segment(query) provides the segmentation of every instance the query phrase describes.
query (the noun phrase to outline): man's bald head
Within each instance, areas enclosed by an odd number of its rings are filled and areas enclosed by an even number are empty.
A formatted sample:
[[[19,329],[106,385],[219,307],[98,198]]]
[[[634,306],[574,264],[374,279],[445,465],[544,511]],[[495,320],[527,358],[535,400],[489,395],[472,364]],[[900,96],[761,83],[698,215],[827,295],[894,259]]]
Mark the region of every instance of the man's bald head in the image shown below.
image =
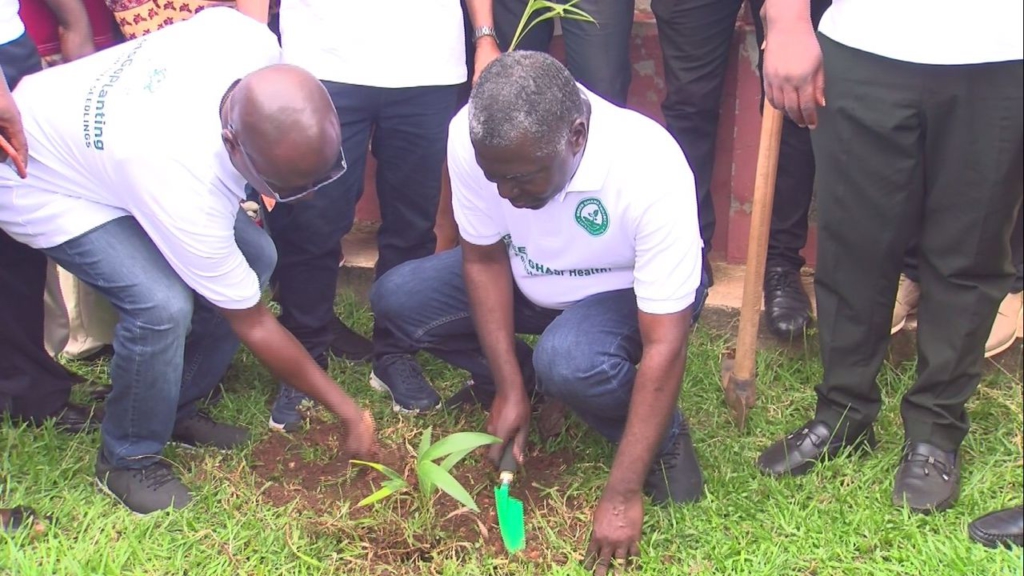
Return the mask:
[[[227,96],[222,114],[222,122],[225,128],[225,141],[235,166],[252,184],[254,175],[282,189],[300,188],[314,183],[325,175],[334,165],[340,154],[341,144],[340,126],[335,107],[322,83],[307,71],[291,65],[275,64],[247,74]],[[249,163],[258,174],[251,174],[242,155],[247,155]]]

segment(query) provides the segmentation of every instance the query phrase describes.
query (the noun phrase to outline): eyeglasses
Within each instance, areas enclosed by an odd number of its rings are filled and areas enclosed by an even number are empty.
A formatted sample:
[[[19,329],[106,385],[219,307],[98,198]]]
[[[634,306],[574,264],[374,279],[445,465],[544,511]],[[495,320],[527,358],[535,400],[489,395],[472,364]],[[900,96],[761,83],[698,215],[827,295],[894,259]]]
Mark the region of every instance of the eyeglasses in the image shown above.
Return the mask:
[[[347,164],[343,149],[339,149],[338,155],[333,165],[322,178],[307,186],[293,187],[285,187],[269,181],[255,169],[251,157],[239,141],[239,147],[245,160],[248,169],[256,178],[258,182],[249,182],[259,193],[281,203],[289,203],[297,201],[336,180],[346,172]],[[232,126],[228,124],[228,130],[234,131]]]

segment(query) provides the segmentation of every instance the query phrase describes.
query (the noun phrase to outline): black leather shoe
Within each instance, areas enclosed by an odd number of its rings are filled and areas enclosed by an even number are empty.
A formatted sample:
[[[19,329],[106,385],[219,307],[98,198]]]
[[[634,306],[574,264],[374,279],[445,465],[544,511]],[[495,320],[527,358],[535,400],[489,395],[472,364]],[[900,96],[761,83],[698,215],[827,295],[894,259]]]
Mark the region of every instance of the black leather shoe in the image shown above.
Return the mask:
[[[785,267],[773,267],[766,269],[763,288],[767,324],[771,332],[781,339],[788,340],[801,337],[811,322],[811,305],[810,300],[802,285],[799,270]]]
[[[48,521],[51,519],[39,515],[33,508],[18,506],[7,509],[0,509],[0,531],[7,534],[12,534],[24,527],[30,527],[38,533],[42,532],[44,529],[43,521]]]
[[[43,426],[47,420],[53,420],[55,429],[71,435],[99,430],[103,415],[102,409],[69,403],[45,418],[32,418],[27,420],[29,424],[36,427]]]
[[[952,506],[959,494],[960,470],[957,455],[942,450],[930,444],[922,442],[910,442],[905,447],[904,454],[896,474],[893,491],[893,504],[898,507],[907,506],[910,510],[922,514],[944,511]]]
[[[353,362],[367,362],[371,359],[373,352],[373,345],[370,340],[354,331],[339,319],[335,318],[332,324],[331,331],[332,340],[330,346],[330,351],[336,358]]]
[[[1024,546],[1024,507],[1019,506],[990,513],[970,523],[968,527],[968,535],[974,540],[989,548],[995,548],[1002,546],[1008,548],[1014,546],[1020,547]]]
[[[784,475],[800,476],[810,471],[817,462],[827,458],[835,458],[846,447],[857,449],[874,449],[877,445],[872,425],[861,431],[849,430],[844,437],[836,437],[833,426],[821,420],[811,420],[799,429],[773,444],[762,453],[757,460],[757,467],[765,474],[776,477]]]

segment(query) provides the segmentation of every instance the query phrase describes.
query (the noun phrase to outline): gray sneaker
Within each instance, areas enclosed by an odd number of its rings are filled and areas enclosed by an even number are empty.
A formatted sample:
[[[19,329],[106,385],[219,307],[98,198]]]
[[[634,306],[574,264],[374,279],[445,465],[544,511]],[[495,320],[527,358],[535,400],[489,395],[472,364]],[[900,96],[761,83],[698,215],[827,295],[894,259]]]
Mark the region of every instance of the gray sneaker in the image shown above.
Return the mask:
[[[222,450],[230,450],[248,441],[250,435],[246,429],[217,422],[207,415],[202,413],[198,413],[192,416],[176,421],[172,434],[172,441],[190,447],[212,447]]]
[[[96,481],[100,488],[111,495],[136,514],[143,515],[170,508],[181,509],[190,503],[192,498],[190,491],[175,475],[170,466],[164,462],[158,461],[142,468],[132,469],[114,468],[100,453],[96,463]]]

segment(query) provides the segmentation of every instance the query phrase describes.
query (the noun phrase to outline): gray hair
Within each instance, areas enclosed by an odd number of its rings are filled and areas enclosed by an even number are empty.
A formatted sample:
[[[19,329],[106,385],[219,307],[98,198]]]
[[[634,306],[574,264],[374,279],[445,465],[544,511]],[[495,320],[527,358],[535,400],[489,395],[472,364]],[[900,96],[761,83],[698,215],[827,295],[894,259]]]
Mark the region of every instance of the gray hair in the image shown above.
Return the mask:
[[[555,155],[565,146],[572,125],[579,119],[589,117],[589,108],[583,95],[569,71],[554,58],[542,52],[516,50],[502,55],[485,68],[472,91],[469,104],[469,118],[470,136],[473,143],[498,148],[506,148],[523,141],[530,142],[537,155]]]

